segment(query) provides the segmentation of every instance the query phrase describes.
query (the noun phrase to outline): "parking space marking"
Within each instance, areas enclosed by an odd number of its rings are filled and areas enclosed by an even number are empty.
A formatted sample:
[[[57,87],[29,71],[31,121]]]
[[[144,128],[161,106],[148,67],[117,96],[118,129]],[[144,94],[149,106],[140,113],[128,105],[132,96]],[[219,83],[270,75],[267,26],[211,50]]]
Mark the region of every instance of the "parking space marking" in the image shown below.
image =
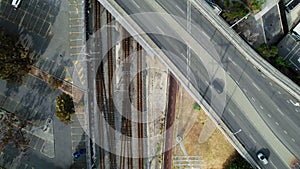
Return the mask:
[[[70,46],[71,49],[76,49],[84,47],[81,45],[79,46]]]
[[[83,32],[69,32],[69,34],[81,34]]]

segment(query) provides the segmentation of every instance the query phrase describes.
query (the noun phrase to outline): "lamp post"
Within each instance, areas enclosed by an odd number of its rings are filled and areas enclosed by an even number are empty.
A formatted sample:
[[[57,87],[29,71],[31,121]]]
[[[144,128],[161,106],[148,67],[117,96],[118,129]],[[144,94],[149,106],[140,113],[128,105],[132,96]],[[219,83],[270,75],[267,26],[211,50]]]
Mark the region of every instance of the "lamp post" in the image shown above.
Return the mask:
[[[243,20],[248,18],[248,17],[251,13],[249,11],[249,13],[239,20],[229,27],[231,28],[238,24],[239,23]]]
[[[239,129],[239,130],[233,133],[233,135],[235,135],[241,132],[242,130],[243,129]]]

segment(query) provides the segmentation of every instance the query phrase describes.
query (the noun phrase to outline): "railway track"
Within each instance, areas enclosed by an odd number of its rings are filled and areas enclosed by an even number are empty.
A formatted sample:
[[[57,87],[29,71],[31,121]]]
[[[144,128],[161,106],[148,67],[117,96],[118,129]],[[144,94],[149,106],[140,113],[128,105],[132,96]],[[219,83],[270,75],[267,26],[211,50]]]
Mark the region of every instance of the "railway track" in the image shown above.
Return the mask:
[[[104,111],[105,110],[104,99],[103,90],[105,90],[105,87],[103,82],[104,76],[103,67],[101,64],[96,75],[96,84],[97,96],[96,94],[97,99],[97,103],[100,110],[100,111]],[[95,12],[94,21],[95,25],[94,30],[97,31],[100,29],[101,29],[101,20],[100,22],[101,14],[101,4],[97,1],[95,0],[94,10]],[[104,160],[105,154],[104,149],[100,146],[99,149],[99,168],[101,169],[105,169],[105,158]],[[104,142],[104,138],[103,135],[104,131],[102,129],[98,129],[99,141],[99,145],[104,145],[103,144]],[[99,126],[103,126],[103,121],[99,120]],[[99,44],[98,39],[96,39],[96,43]]]
[[[138,160],[139,168],[144,168],[144,164],[143,157],[144,157],[143,152],[143,115],[142,117],[143,111],[143,88],[142,83],[143,85],[142,76],[142,48],[140,44],[137,44],[137,84],[137,107],[138,113],[137,111],[138,121],[138,144],[139,158]]]
[[[122,112],[123,114],[121,122],[122,124],[121,128],[122,138],[121,152],[120,163],[120,169],[125,169],[125,165],[127,164],[127,169],[131,169],[133,168],[132,149],[132,143],[131,139],[132,137],[132,133],[131,114],[131,105],[123,105],[122,108]],[[129,92],[130,74],[130,52],[131,38],[126,30],[123,29],[123,35],[124,37],[122,41],[122,48],[124,52],[123,74],[124,72],[125,74],[123,75],[125,84],[124,86],[125,92]],[[123,99],[128,99],[127,96],[129,96],[129,93],[125,94]]]
[[[107,119],[106,119],[110,126],[109,130],[110,129],[115,129],[115,119],[114,115],[115,111],[114,109],[113,94],[113,80],[114,64],[113,57],[112,38],[112,31],[110,27],[108,27],[107,31],[107,41],[108,51],[107,55],[108,63],[108,106]],[[116,155],[114,154],[115,150],[115,140],[114,131],[109,131],[109,134],[111,139],[109,140],[110,150],[109,154],[110,160],[110,167],[111,169],[115,169],[117,166],[116,159]],[[107,11],[106,10],[107,20],[107,24],[110,25],[112,21],[112,15]]]

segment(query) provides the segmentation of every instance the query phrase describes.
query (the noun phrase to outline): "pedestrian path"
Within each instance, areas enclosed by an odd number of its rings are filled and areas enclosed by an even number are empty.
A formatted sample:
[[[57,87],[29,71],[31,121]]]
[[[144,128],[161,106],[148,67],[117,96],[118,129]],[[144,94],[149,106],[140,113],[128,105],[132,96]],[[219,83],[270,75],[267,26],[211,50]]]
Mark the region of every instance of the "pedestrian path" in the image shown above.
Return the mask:
[[[87,137],[84,131],[83,127],[85,124],[85,117],[83,109],[79,108],[76,110],[76,114],[73,116],[72,117],[73,122],[71,124],[71,132],[72,148],[72,152],[74,153],[77,151],[81,151],[79,150],[86,152],[86,141]],[[79,158],[75,160],[74,158],[75,167],[83,168],[86,167],[86,153],[82,153]]]

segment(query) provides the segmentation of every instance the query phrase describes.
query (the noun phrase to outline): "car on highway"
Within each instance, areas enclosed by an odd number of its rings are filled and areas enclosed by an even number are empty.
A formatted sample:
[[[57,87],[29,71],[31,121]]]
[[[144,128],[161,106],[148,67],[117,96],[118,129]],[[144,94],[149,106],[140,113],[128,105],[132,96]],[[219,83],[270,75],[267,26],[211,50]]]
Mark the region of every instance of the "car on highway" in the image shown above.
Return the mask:
[[[261,152],[260,152],[256,154],[258,155],[257,156],[260,161],[265,165],[268,164],[268,161],[265,155]]]
[[[212,84],[213,88],[217,91],[218,94],[221,94],[223,91],[224,85],[223,81],[219,79],[214,79],[216,80],[213,80]]]

